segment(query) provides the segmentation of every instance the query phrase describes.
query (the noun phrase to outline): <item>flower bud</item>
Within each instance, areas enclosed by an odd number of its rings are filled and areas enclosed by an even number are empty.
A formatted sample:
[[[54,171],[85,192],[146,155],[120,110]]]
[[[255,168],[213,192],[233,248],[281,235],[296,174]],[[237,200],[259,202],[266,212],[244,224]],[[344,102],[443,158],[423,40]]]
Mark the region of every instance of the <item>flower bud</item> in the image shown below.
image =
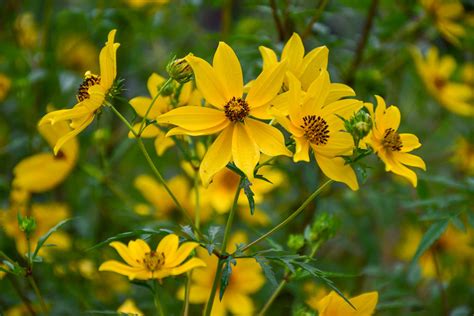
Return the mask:
[[[365,110],[361,109],[349,119],[346,123],[346,130],[351,133],[355,140],[360,140],[364,138],[364,137],[368,135],[372,128],[372,120],[369,114]]]
[[[288,239],[287,243],[288,247],[296,251],[300,249],[304,246],[305,243],[304,236],[299,234],[291,234]]]
[[[337,222],[335,218],[327,213],[321,213],[315,220],[312,225],[310,231],[310,235],[311,241],[324,242],[331,238],[335,235],[337,226]]]
[[[183,84],[189,81],[193,78],[193,71],[191,67],[187,61],[183,58],[178,59],[174,58],[168,64],[166,68],[169,75],[172,78],[178,82],[182,84]]]
[[[23,217],[20,216],[18,217],[19,221],[19,229],[24,232],[25,232],[26,235],[29,236],[35,231],[36,227],[36,222],[34,218],[32,217],[27,217],[29,216]]]

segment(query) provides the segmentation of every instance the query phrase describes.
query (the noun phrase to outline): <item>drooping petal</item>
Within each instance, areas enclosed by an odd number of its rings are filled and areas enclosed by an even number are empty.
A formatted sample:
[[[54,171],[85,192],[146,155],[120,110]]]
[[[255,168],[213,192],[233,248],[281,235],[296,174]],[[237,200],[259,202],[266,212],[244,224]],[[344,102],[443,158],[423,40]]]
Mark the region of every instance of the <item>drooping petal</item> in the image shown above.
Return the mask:
[[[199,172],[203,185],[207,187],[213,176],[220,170],[225,167],[227,163],[231,160],[232,154],[232,145],[233,125],[229,125],[228,127],[224,129],[214,142],[209,148],[204,157],[201,163]]]
[[[166,267],[174,267],[182,263],[190,254],[195,248],[199,246],[199,244],[195,242],[186,242],[179,246],[179,247],[174,255],[168,260],[166,260]]]
[[[393,152],[394,159],[398,160],[400,163],[406,165],[419,168],[426,171],[426,165],[424,161],[418,156],[412,154],[399,152]]]
[[[99,266],[99,271],[108,271],[113,272],[124,275],[129,277],[130,280],[134,279],[136,274],[137,274],[141,271],[144,271],[144,268],[131,267],[115,260],[110,260],[101,264],[100,268]]]
[[[278,129],[274,127],[256,120],[248,118],[245,122],[244,126],[247,132],[250,136],[256,143],[262,153],[271,156],[276,156],[280,155],[291,156],[292,154],[286,147],[284,137],[282,133]]]
[[[351,165],[346,165],[344,159],[340,157],[329,158],[319,154],[315,154],[315,157],[319,166],[324,174],[331,179],[336,181],[345,183],[353,190],[358,190],[359,186],[357,180],[354,170],[349,166]]]
[[[133,257],[128,248],[126,245],[120,242],[111,242],[109,245],[114,248],[126,263],[133,267],[139,267],[143,266],[139,263],[141,262],[143,258],[139,258]]]
[[[62,146],[81,132],[94,120],[94,115],[89,116],[91,117],[85,119],[81,125],[77,127],[73,130],[65,135],[59,139],[55,146],[53,150],[55,155],[58,153]]]
[[[386,171],[390,171],[405,178],[410,181],[410,182],[415,188],[417,185],[417,177],[416,173],[396,160],[394,156],[389,154],[390,155],[384,155],[380,153],[378,153],[379,156],[385,164],[385,167]]]
[[[204,60],[200,58],[192,56],[185,57],[186,61],[190,64],[193,70],[195,78],[196,85],[206,101],[214,106],[222,109],[229,100],[227,97],[225,88],[223,84],[219,79],[217,72],[211,67],[211,65]]]
[[[214,56],[213,62],[213,66],[215,73],[219,76],[219,80],[222,84],[224,86],[226,99],[229,100],[233,97],[241,97],[243,94],[243,78],[241,66],[239,61],[234,51],[230,46],[223,42],[219,42],[219,44]]]
[[[116,51],[120,45],[119,43],[114,43],[114,39],[116,31],[115,29],[110,31],[108,35],[108,39],[105,46],[101,51],[99,56],[100,70],[100,78],[101,76],[100,84],[106,91],[111,87],[116,76]]]
[[[223,111],[215,109],[196,106],[185,106],[183,107],[176,108],[166,113],[161,115],[156,118],[157,122],[161,124],[171,124],[176,125],[187,130],[194,131],[212,128],[222,124],[227,119]]]
[[[75,107],[70,109],[60,110],[55,111],[48,113],[39,121],[38,125],[41,126],[48,124],[54,125],[56,123],[63,121],[80,118],[84,117],[90,113],[87,108],[81,106],[79,107]]]
[[[254,177],[253,175],[254,169],[258,162],[260,157],[260,152],[258,147],[255,141],[247,132],[242,123],[236,123],[234,126],[234,130],[232,140],[232,158],[237,167],[252,181]]]
[[[163,155],[166,150],[171,147],[175,144],[172,138],[170,137],[166,137],[165,133],[160,131],[157,135],[155,139],[154,144],[155,150],[158,156],[159,156]]]
[[[168,131],[166,135],[167,137],[175,135],[187,135],[194,136],[209,135],[217,133],[221,131],[225,128],[230,124],[230,120],[224,120],[222,123],[213,127],[199,130],[189,130],[179,127],[172,128],[170,131]]]
[[[305,52],[303,43],[300,37],[297,33],[293,33],[293,34],[287,42],[284,47],[282,53],[281,60],[287,60],[287,64],[288,70],[298,75],[298,71],[301,64],[303,60],[303,57]]]
[[[272,67],[264,70],[262,72],[253,83],[246,98],[246,102],[247,101],[250,108],[256,108],[264,105],[270,102],[277,94],[280,90],[283,82],[286,66],[286,62],[282,62]]]
[[[178,275],[186,272],[192,269],[199,267],[205,267],[206,265],[204,261],[198,258],[191,258],[191,259],[185,262],[184,264],[172,269],[171,270],[171,275]]]
[[[304,161],[308,162],[310,161],[309,154],[309,141],[304,137],[294,137],[296,146],[295,153],[293,158],[294,162]]]
[[[262,57],[263,63],[263,68],[264,70],[274,66],[274,65],[278,63],[277,56],[275,52],[271,49],[264,46],[260,46],[259,49],[260,52]]]

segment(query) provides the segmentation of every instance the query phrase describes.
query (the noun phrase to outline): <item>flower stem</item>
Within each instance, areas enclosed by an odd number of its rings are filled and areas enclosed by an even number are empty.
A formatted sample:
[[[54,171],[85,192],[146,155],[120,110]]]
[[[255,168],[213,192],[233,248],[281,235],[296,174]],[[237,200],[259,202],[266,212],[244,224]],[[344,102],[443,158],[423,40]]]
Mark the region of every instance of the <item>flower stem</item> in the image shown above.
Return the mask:
[[[159,316],[163,316],[165,315],[159,298],[158,287],[158,281],[156,278],[154,282],[155,283],[154,290],[154,304],[156,309]]]
[[[215,296],[219,282],[220,278],[221,278],[222,268],[224,264],[223,260],[219,259],[217,265],[216,272],[211,290],[209,298],[204,310],[203,315],[206,316],[210,316],[211,314],[212,308],[215,298]]]
[[[43,314],[46,315],[48,314],[48,309],[43,298],[39,289],[34,279],[32,274],[27,275],[27,279],[34,291],[36,295],[40,302],[41,308]]]
[[[268,301],[267,301],[262,309],[258,314],[258,316],[263,316],[268,310],[280,293],[286,285],[288,283],[288,279],[286,278],[284,278],[272,294]]]
[[[255,240],[251,242],[242,248],[241,253],[249,249],[249,248],[262,241],[271,235],[279,230],[294,219],[307,207],[309,203],[319,195],[324,189],[327,186],[333,182],[333,180],[329,179],[319,187],[301,204],[299,208],[292,213],[284,220],[267,232]]]
[[[137,135],[137,137],[140,137],[145,127],[145,123],[148,116],[151,110],[157,99],[162,93],[164,90],[173,80],[172,78],[168,78],[163,85],[162,84],[157,94],[155,95],[147,109],[147,110],[141,121],[139,129]]]
[[[185,287],[185,294],[183,312],[183,316],[189,316],[190,290],[192,282],[192,270],[191,270],[187,272],[187,281]]]

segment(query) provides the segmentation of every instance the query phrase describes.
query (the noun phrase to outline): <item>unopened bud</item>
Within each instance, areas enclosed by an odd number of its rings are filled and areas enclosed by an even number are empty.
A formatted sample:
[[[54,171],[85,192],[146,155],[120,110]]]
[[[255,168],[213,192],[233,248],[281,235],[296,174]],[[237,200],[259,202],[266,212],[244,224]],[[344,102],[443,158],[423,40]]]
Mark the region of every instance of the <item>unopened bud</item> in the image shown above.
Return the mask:
[[[193,71],[191,67],[187,61],[186,62],[185,58],[181,58],[177,59],[173,58],[168,64],[166,68],[169,75],[172,78],[178,82],[182,84],[183,84],[189,81],[193,78]]]
[[[360,140],[364,138],[364,137],[368,135],[372,128],[372,120],[369,114],[365,110],[361,109],[361,110],[352,116],[346,123],[346,127],[347,131],[351,133],[354,139]]]
[[[335,218],[327,213],[321,213],[314,221],[311,227],[311,237],[312,241],[324,242],[331,238],[335,235],[337,226],[337,222]]]
[[[24,232],[28,236],[32,234],[35,231],[36,227],[36,222],[34,218],[33,217],[29,217],[25,216],[27,217],[19,217],[19,229]]]
[[[300,249],[304,246],[305,243],[304,236],[299,234],[291,234],[288,239],[287,243],[288,247],[296,251]]]

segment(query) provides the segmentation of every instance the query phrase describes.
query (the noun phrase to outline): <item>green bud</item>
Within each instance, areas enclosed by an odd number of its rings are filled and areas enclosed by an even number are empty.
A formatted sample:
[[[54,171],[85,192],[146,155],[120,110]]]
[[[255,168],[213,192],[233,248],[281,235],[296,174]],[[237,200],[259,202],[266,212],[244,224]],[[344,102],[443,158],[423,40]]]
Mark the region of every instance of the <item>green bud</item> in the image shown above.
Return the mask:
[[[104,128],[100,128],[96,130],[93,135],[93,138],[95,142],[100,143],[106,142],[110,139],[111,133],[109,129]]]
[[[372,128],[372,120],[369,114],[363,109],[361,109],[348,120],[345,125],[348,132],[351,133],[354,138],[357,142],[362,139],[369,134]]]
[[[27,217],[19,217],[19,229],[24,232],[28,236],[32,234],[35,231],[36,227],[36,222],[34,218],[33,217],[29,217],[25,216]]]
[[[288,239],[287,244],[288,247],[296,251],[300,249],[304,246],[305,243],[304,236],[300,234],[291,234]]]
[[[316,316],[316,315],[315,311],[310,310],[309,308],[301,304],[298,304],[294,309],[292,315],[297,316]]]
[[[183,58],[178,59],[174,58],[167,64],[166,68],[169,75],[169,76],[178,82],[182,84],[183,84],[189,81],[193,78],[193,71],[191,67],[187,61]]]
[[[158,90],[162,89],[164,90],[161,90],[161,95],[164,96],[170,96],[174,93],[175,89],[175,86],[172,82],[168,84],[163,88],[164,87],[161,84],[158,88]]]
[[[333,237],[336,233],[337,226],[337,222],[334,216],[327,213],[323,212],[316,218],[311,227],[310,232],[311,240],[321,243],[326,241]]]

